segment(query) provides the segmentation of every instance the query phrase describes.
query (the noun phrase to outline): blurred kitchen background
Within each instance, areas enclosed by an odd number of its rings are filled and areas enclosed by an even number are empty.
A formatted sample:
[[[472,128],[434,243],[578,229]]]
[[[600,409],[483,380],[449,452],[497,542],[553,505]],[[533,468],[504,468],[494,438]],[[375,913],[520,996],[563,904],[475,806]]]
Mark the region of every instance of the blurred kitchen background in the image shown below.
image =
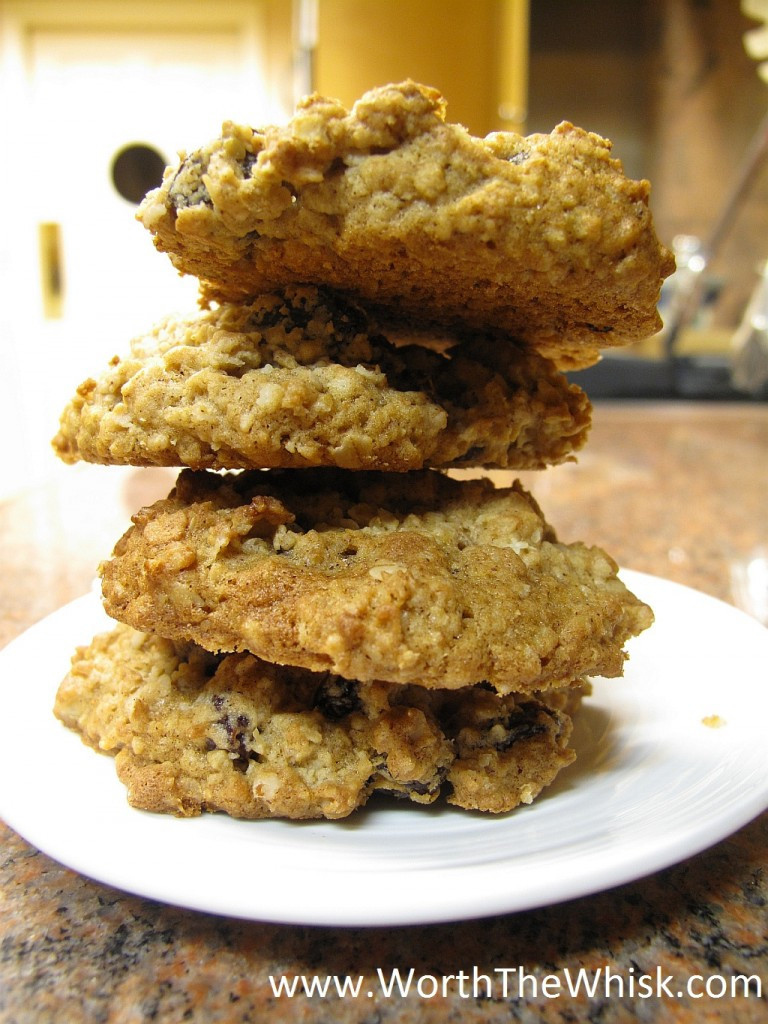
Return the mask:
[[[225,118],[256,124],[287,119],[298,97],[314,88],[350,104],[368,88],[409,76],[439,88],[447,97],[449,117],[479,136],[495,130],[545,132],[564,119],[609,137],[628,174],[652,180],[652,206],[659,235],[678,252],[679,269],[662,294],[663,333],[629,350],[611,354],[577,377],[593,398],[671,398],[755,402],[768,398],[768,278],[768,0],[232,0],[0,0],[0,181],[3,225],[0,237],[0,427],[6,446],[0,496],[60,469],[47,448],[62,407],[81,379],[94,374],[135,335],[166,313],[195,306],[196,282],[179,278],[133,217],[138,202],[180,152],[213,138]]]

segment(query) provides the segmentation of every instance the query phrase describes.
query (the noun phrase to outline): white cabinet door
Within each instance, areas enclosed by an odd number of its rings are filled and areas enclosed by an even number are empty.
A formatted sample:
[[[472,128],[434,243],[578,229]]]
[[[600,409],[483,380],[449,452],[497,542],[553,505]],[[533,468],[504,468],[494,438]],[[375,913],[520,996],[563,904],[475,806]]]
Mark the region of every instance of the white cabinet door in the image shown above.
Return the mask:
[[[175,163],[179,149],[191,149],[215,136],[226,118],[258,124],[286,116],[275,100],[281,89],[263,78],[259,49],[258,2],[248,5],[253,19],[220,18],[221,24],[198,24],[184,14],[189,5],[160,4],[165,19],[177,5],[179,29],[95,24],[52,26],[44,20],[16,33],[5,31],[6,98],[11,89],[14,101],[5,108],[3,227],[0,239],[0,429],[5,437],[16,436],[15,466],[6,464],[5,491],[49,466],[49,445],[61,408],[80,380],[97,373],[114,353],[124,351],[130,338],[167,313],[196,306],[197,283],[176,273],[167,257],[155,251],[150,235],[135,219],[136,203],[125,196],[152,179],[141,179],[141,170],[154,163]]]

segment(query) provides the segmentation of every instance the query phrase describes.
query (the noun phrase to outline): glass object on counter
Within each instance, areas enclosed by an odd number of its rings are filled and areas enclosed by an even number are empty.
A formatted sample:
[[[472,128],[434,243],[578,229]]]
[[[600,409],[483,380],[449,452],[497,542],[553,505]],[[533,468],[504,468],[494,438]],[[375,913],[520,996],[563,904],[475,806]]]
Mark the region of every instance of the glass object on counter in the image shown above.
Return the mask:
[[[705,282],[704,275],[708,262],[704,244],[698,236],[687,234],[679,234],[674,237],[672,243],[676,264],[675,272],[663,283],[659,304],[659,310],[663,323],[660,339],[666,355],[671,356],[682,329],[700,317]]]
[[[748,393],[758,394],[768,382],[768,260],[763,265],[761,273],[741,322],[732,339],[733,355],[733,365],[732,378],[735,387]]]

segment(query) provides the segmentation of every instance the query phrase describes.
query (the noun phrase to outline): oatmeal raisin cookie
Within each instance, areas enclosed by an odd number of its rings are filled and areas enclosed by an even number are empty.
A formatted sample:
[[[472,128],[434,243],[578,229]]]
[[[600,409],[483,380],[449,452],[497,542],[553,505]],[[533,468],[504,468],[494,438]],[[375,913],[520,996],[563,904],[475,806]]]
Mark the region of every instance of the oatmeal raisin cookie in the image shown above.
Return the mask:
[[[501,812],[531,801],[575,755],[567,746],[572,724],[570,716],[581,697],[577,686],[567,708],[543,696],[518,699],[475,687],[449,693],[380,683],[362,684],[321,673],[270,665],[248,654],[213,655],[192,644],[176,643],[120,625],[75,652],[70,672],[58,689],[54,713],[94,748],[116,756],[116,768],[132,806],[189,817],[205,811],[223,811],[235,817],[342,818],[367,801],[372,792],[381,791],[419,803],[432,803],[442,791],[450,802],[467,809]]]
[[[170,496],[139,512],[101,571],[106,611],[115,619],[158,635],[195,642],[212,651],[248,651],[266,660],[337,673],[348,678],[455,688],[487,681],[500,692],[527,692],[561,686],[582,675],[617,676],[623,671],[625,641],[651,624],[652,611],[626,589],[611,558],[599,548],[559,543],[535,502],[519,485],[496,489],[488,479],[458,481],[432,469],[405,474],[354,473],[332,470],[278,470],[224,475],[184,470]]]
[[[337,101],[314,94],[303,101],[287,125],[260,129],[226,122],[220,137],[183,158],[144,200],[137,215],[180,272],[201,278],[204,301],[241,301],[292,282],[326,284],[362,299],[387,319],[492,328],[529,342],[566,369],[595,362],[600,349],[639,340],[661,327],[656,307],[662,280],[675,269],[672,254],[658,242],[649,210],[649,183],[627,179],[607,140],[564,122],[548,134],[525,136],[501,132],[480,139],[445,119],[445,103],[438,91],[407,81],[370,90],[349,111]]]
[[[261,296],[247,305],[228,305],[193,317],[167,319],[148,336],[134,340],[128,358],[115,358],[99,379],[84,382],[63,413],[53,448],[64,461],[222,469],[329,466],[351,469],[406,471],[427,466],[482,466],[539,468],[569,459],[586,442],[591,410],[585,394],[544,358],[510,343],[500,347],[490,337],[461,342],[445,354],[415,344],[398,348],[374,332],[363,310],[320,288],[290,286],[281,293]]]

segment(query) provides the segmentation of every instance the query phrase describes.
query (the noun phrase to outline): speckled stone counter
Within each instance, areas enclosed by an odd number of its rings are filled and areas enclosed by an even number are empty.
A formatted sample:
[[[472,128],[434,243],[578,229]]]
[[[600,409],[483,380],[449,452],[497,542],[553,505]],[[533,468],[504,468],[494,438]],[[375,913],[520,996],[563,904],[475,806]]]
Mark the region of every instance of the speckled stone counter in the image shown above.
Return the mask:
[[[0,822],[0,1021],[17,1024],[88,1022],[135,1024],[145,1021],[327,1021],[371,1024],[446,1021],[658,1022],[768,1021],[768,813],[708,851],[633,884],[549,908],[475,921],[417,927],[354,929],[283,926],[207,916],[132,897],[82,878],[38,852]],[[731,602],[731,563],[768,541],[768,407],[754,404],[598,404],[591,439],[579,462],[524,477],[562,538],[601,544],[623,565],[689,585]],[[85,590],[133,511],[166,491],[172,473],[74,466],[43,486],[0,503],[0,643],[5,644],[31,624]],[[274,996],[270,976],[363,979],[359,994]],[[584,968],[592,981],[599,969],[622,977],[623,982],[571,997],[547,981]],[[406,996],[384,994],[378,978],[412,970],[421,984]],[[663,979],[695,981],[682,997],[667,994]],[[663,981],[657,993],[629,984],[647,974]],[[733,998],[727,983],[738,974],[753,980]],[[34,723],[30,723],[30,757],[45,758],[45,750],[35,749]],[[0,679],[0,686],[24,683]]]

